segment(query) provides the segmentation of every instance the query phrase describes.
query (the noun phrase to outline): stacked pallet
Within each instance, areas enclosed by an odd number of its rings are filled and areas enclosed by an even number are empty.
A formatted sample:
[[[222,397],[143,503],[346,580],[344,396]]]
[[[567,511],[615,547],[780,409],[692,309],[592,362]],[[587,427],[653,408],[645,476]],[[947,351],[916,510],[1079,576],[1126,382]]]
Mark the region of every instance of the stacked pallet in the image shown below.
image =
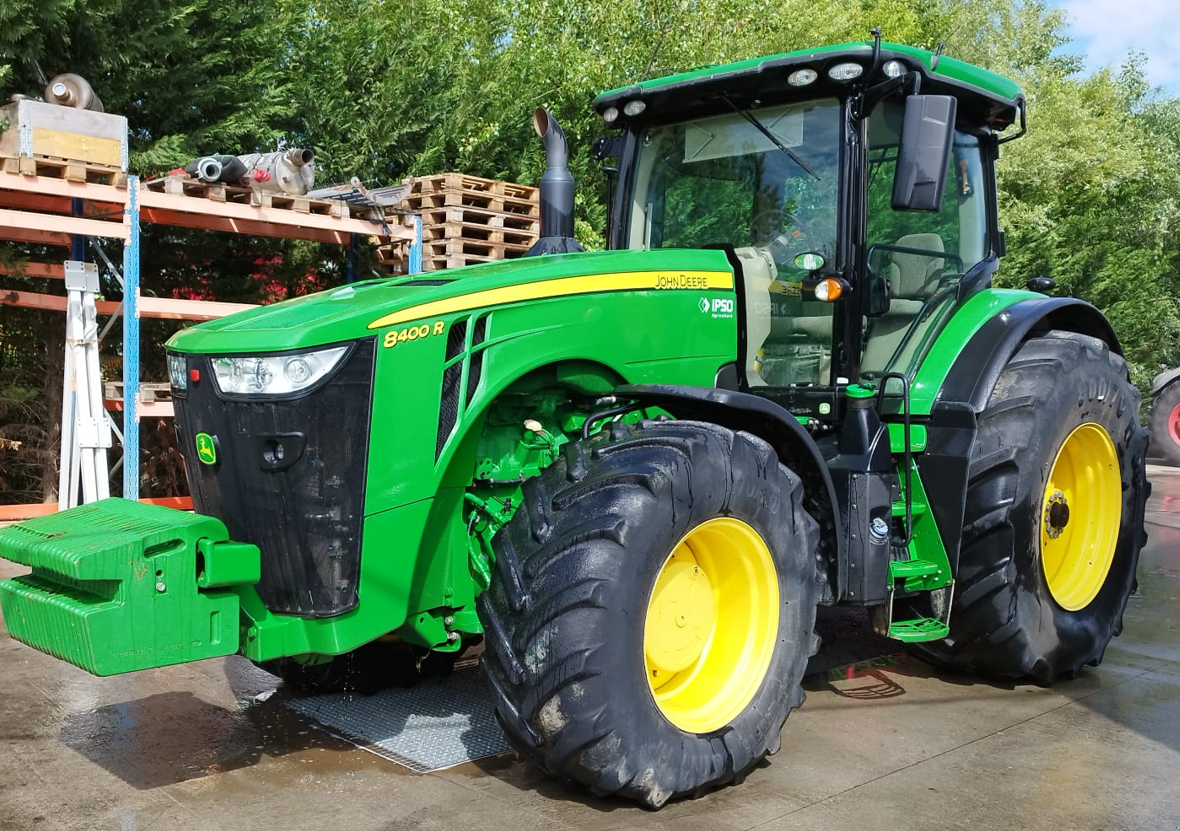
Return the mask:
[[[284,209],[300,213],[339,217],[374,218],[372,208],[336,199],[313,199],[306,196],[277,193],[219,183],[209,183],[184,175],[171,175],[145,181],[143,187],[156,192],[207,199],[211,201],[249,205],[258,207]]]
[[[540,236],[540,209],[537,188],[457,173],[443,173],[406,180],[412,187],[410,194],[394,210],[421,216],[423,245],[422,268],[427,271],[519,257],[525,253]],[[408,273],[408,244],[394,243],[377,247],[377,257],[383,268],[390,273]]]
[[[117,167],[64,158],[39,155],[27,156],[0,156],[0,170],[6,173],[62,179],[74,183],[89,183],[125,187],[127,183],[127,174]]]

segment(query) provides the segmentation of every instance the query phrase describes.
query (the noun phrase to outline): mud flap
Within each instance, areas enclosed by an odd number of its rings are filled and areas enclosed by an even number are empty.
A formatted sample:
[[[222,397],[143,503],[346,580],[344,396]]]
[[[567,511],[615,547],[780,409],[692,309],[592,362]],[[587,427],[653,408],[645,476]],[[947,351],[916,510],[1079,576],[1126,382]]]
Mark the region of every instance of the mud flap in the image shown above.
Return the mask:
[[[0,557],[32,568],[31,574],[0,581],[0,605],[8,631],[16,640],[101,676],[233,654],[239,649],[239,597],[231,586],[255,584],[260,577],[260,554],[254,545],[228,541],[225,526],[215,518],[114,498],[0,528]]]

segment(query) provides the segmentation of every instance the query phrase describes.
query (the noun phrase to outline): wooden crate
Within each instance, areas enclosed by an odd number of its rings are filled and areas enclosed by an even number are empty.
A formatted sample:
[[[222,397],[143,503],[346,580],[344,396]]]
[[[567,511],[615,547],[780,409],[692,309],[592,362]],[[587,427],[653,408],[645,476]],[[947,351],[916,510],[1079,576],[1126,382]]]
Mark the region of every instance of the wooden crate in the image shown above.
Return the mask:
[[[8,125],[0,133],[0,156],[52,159],[68,162],[79,162],[105,166],[125,173],[127,166],[127,119],[122,116],[71,108],[28,99],[22,99],[0,107],[0,124]]]

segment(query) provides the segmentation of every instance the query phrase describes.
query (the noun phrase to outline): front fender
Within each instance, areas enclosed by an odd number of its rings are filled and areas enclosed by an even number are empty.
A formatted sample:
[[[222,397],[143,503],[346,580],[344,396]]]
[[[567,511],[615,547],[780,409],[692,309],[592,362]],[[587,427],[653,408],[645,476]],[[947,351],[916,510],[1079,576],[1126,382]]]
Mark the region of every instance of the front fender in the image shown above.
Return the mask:
[[[752,394],[715,388],[652,384],[622,386],[615,391],[615,395],[662,409],[677,418],[706,421],[734,430],[743,430],[758,436],[770,444],[782,462],[800,476],[804,484],[804,506],[821,527],[820,550],[827,568],[828,586],[827,597],[839,597],[846,579],[835,488],[823,456],[811,437],[795,417],[776,403]]]

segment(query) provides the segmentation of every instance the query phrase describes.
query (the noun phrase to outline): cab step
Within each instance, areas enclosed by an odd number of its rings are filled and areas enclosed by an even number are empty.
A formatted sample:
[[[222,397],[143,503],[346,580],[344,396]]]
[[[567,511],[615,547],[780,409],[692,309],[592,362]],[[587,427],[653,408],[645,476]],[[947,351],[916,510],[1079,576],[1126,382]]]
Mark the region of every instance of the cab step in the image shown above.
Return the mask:
[[[900,621],[895,621],[890,624],[888,631],[888,637],[907,643],[930,641],[946,638],[950,633],[949,625],[933,618],[919,618],[914,620]]]
[[[890,561],[889,566],[890,577],[892,580],[913,578],[933,575],[939,573],[940,568],[935,562],[919,559],[911,559],[907,560],[896,560]]]

